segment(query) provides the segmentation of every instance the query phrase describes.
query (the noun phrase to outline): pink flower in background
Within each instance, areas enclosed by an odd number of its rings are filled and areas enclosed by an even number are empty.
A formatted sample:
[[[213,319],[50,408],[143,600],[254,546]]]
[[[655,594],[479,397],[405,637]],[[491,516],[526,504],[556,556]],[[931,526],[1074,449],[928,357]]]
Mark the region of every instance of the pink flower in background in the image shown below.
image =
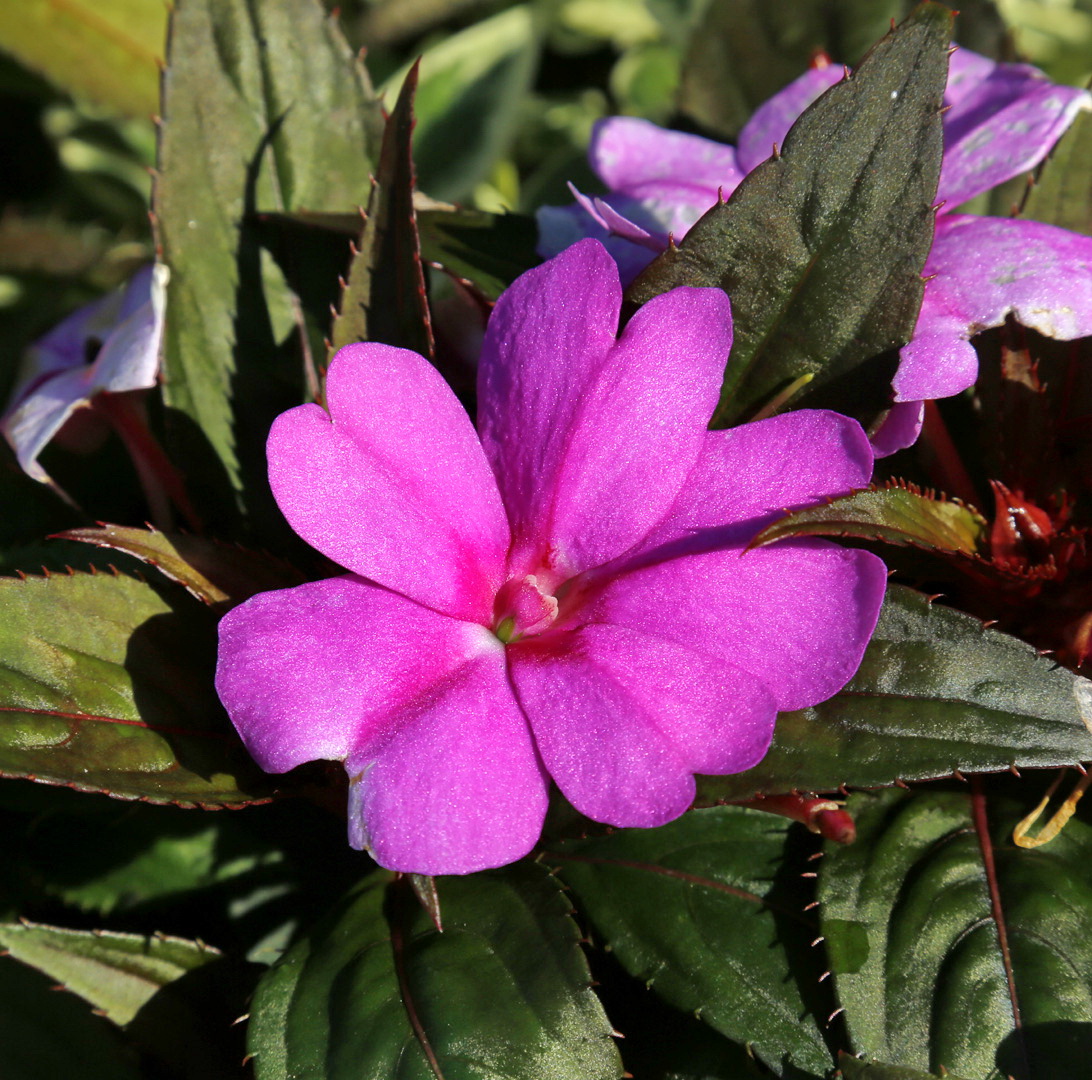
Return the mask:
[[[326,410],[307,404],[281,415],[269,436],[270,480],[280,507],[298,534],[351,573],[250,599],[222,620],[217,689],[246,745],[263,768],[277,773],[315,759],[343,760],[350,777],[349,840],[389,868],[429,874],[462,873],[511,862],[530,851],[540,834],[551,779],[584,815],[618,826],[655,826],[677,817],[694,799],[694,773],[728,774],[757,764],[768,748],[777,711],[813,705],[837,692],[857,668],[883,599],[886,570],[875,556],[813,539],[744,552],[749,540],[784,507],[810,503],[868,483],[873,461],[859,425],[830,412],[802,411],[724,432],[707,432],[732,334],[728,300],[718,289],[677,289],[646,304],[617,337],[621,292],[617,268],[600,243],[587,240],[519,278],[498,302],[489,323],[480,363],[478,432],[434,367],[413,352],[376,344],[347,346],[329,367]]]
[[[89,404],[98,393],[148,389],[156,384],[166,305],[167,267],[150,264],[137,272],[127,285],[74,312],[29,349],[7,411],[0,418],[0,429],[11,445],[23,470],[35,479],[48,484],[51,479],[36,459],[76,409]]]
[[[923,401],[953,395],[974,384],[978,360],[969,339],[982,330],[1002,324],[1010,312],[1023,324],[1051,337],[1070,339],[1092,334],[1092,238],[1040,223],[951,213],[962,203],[1039,164],[1082,109],[1092,104],[1088,91],[1057,85],[1029,65],[995,63],[964,48],[951,54],[944,119],[945,151],[938,192],[941,207],[932,251],[923,272],[929,280],[913,339],[901,350],[901,362],[893,381],[895,407],[874,439],[876,452],[884,455],[913,443],[920,429]],[[585,235],[604,237],[628,281],[665,247],[670,233],[677,241],[717,200],[719,189],[727,199],[746,174],[769,156],[774,144],[781,144],[801,112],[842,77],[841,67],[828,66],[811,69],[760,107],[741,132],[735,148],[631,118],[613,117],[597,124],[589,151],[591,165],[612,193],[600,200],[579,195],[576,206],[539,210],[540,252],[549,255]]]

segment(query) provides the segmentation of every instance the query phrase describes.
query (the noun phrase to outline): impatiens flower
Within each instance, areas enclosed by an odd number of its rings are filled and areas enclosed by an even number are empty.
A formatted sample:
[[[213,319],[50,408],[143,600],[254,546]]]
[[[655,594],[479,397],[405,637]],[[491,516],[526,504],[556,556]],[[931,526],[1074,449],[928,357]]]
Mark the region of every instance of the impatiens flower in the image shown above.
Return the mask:
[[[622,292],[616,266],[599,242],[585,241],[519,278],[499,300],[489,322],[479,368],[478,432],[437,371],[416,353],[379,344],[349,345],[330,364],[326,410],[306,404],[277,418],[268,445],[271,485],[284,515],[303,538],[351,572],[342,576],[253,597],[221,621],[217,691],[248,748],[263,768],[277,773],[314,759],[343,760],[350,778],[349,839],[389,868],[424,873],[463,873],[510,862],[529,852],[540,834],[551,778],[578,811],[614,826],[655,826],[677,817],[693,802],[695,773],[724,774],[748,768],[764,757],[778,710],[801,708],[835,694],[857,668],[884,593],[885,567],[872,555],[812,539],[744,552],[750,539],[784,507],[809,503],[867,483],[873,456],[860,426],[834,413],[805,410],[728,431],[708,432],[732,335],[728,300],[720,290],[681,288],[645,304],[617,337]]]
[[[952,395],[974,384],[978,362],[970,340],[977,332],[1002,324],[1008,314],[1045,335],[1066,339],[1092,335],[1092,238],[1040,223],[951,213],[961,203],[1039,165],[1079,112],[1092,104],[1088,91],[1056,85],[1029,65],[996,63],[963,48],[951,55],[943,121],[945,146],[937,200],[941,202],[933,247],[923,273],[929,279],[913,339],[901,350],[901,361],[893,382],[894,407],[873,441],[878,455],[912,444],[921,428],[922,401]],[[757,109],[732,148],[695,136],[661,129],[646,121],[618,116],[598,123],[589,150],[592,167],[611,191],[604,199],[591,199],[579,194],[576,207],[547,207],[539,212],[541,253],[551,254],[582,236],[604,236],[628,281],[667,245],[669,234],[677,240],[717,201],[719,191],[727,199],[746,174],[767,158],[805,108],[844,76],[841,67],[814,67]]]
[[[94,395],[150,388],[156,383],[164,321],[168,269],[161,265],[149,265],[141,269],[126,286],[74,312],[27,351],[24,366],[7,410],[0,419],[0,428],[14,450],[21,467],[34,479],[48,483],[51,479],[36,459],[76,409],[89,404]]]

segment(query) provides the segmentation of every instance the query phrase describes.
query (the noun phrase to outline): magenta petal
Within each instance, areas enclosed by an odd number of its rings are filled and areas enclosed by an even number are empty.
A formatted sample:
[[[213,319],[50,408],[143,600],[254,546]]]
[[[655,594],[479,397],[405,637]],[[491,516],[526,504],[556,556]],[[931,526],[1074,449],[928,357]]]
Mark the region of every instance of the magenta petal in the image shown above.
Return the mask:
[[[994,63],[961,48],[953,53],[945,102],[951,106],[944,116],[945,152],[937,197],[952,209],[970,198],[1038,165],[1073,121],[1080,110],[1092,107],[1092,94],[1076,88],[1054,84],[1040,70],[1025,64]]]
[[[476,657],[500,646],[484,627],[446,617],[355,576],[349,575],[257,595],[228,613],[219,623],[220,642],[216,686],[224,705],[252,756],[268,772],[283,772],[305,762],[319,759],[342,760],[398,723],[399,712]]]
[[[844,78],[844,69],[836,64],[810,69],[757,108],[739,135],[737,154],[743,173],[749,172],[773,153],[774,144],[782,145],[789,130],[803,111],[828,89]]]
[[[346,762],[351,781],[349,805],[350,844],[368,848],[379,863],[390,869],[425,874],[462,874],[510,863],[528,853],[539,837],[547,805],[548,779],[540,763],[527,722],[516,702],[506,674],[504,650],[494,638],[495,649],[481,653],[432,689],[408,703],[391,738],[363,748]]]
[[[877,458],[887,456],[914,444],[919,436],[923,424],[924,414],[924,401],[908,401],[894,403],[879,427],[870,437],[874,453]]]
[[[753,675],[769,688],[780,711],[800,708],[822,701],[837,692],[856,670],[875,624],[886,586],[886,568],[876,556],[817,540],[790,541],[744,553],[744,540],[738,546],[674,558],[623,574],[607,584],[593,606],[595,619],[625,626],[710,654]]]
[[[612,191],[645,200],[689,203],[699,208],[699,215],[716,201],[718,189],[727,197],[742,180],[744,173],[738,168],[734,148],[698,136],[664,129],[646,120],[628,117],[614,117],[596,122],[589,147],[589,160],[596,173]]]
[[[913,339],[901,352],[901,364],[894,380],[897,401],[927,400],[957,393],[973,383],[978,363],[969,339],[981,330],[1001,325],[1010,312],[1022,324],[1051,337],[1066,340],[1092,335],[1092,238],[1038,222],[960,215],[943,215],[938,218],[936,236],[924,273],[936,276],[928,282]]]
[[[746,769],[762,759],[772,735],[775,713],[773,700],[761,682],[710,657],[682,646],[616,626],[588,625],[575,632],[510,647],[511,673],[521,704],[529,717],[544,763],[566,798],[587,817],[618,826],[654,827],[680,815],[694,799],[693,772],[729,773]]]
[[[635,558],[665,545],[691,541],[700,546],[712,546],[707,531],[720,539],[725,529],[737,533],[741,526],[749,539],[761,526],[755,523],[782,511],[846,493],[869,484],[873,466],[873,452],[866,434],[856,421],[827,410],[800,410],[723,431],[707,432],[701,457],[668,515],[646,539]]]
[[[484,448],[494,466],[513,528],[512,571],[536,574],[544,563],[567,577],[617,556],[645,536],[674,500],[704,444],[707,423],[716,403],[731,339],[729,307],[724,293],[713,289],[676,289],[642,306],[615,343],[620,297],[617,272],[604,248],[587,240],[518,279],[497,304],[487,330],[479,372],[479,422]]]
[[[327,378],[328,413],[316,405],[300,406],[281,415],[273,425],[268,446],[271,486],[283,513],[297,533],[328,557],[351,570],[447,614],[482,622],[491,620],[493,595],[501,581],[509,536],[497,487],[467,415],[439,374],[425,359],[409,351],[378,344],[361,344],[344,347],[333,360]]]

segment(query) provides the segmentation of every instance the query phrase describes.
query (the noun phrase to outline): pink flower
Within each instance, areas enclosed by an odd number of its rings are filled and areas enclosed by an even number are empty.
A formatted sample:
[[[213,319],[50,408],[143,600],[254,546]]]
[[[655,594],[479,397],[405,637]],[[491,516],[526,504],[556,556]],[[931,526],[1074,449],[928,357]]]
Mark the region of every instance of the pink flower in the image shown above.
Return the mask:
[[[622,295],[616,267],[599,242],[585,241],[523,276],[500,298],[488,325],[480,366],[478,432],[436,370],[413,352],[376,344],[347,346],[329,367],[326,410],[307,404],[278,417],[269,439],[270,482],[285,516],[300,535],[351,573],[250,599],[222,620],[217,689],[249,750],[265,770],[280,772],[314,759],[341,759],[350,775],[349,840],[389,868],[424,873],[464,873],[513,861],[530,851],[540,834],[551,778],[577,810],[617,826],[655,826],[679,816],[693,801],[695,773],[728,773],[752,767],[766,753],[777,710],[806,707],[837,692],[857,668],[885,591],[884,565],[869,554],[810,539],[743,553],[749,540],[781,509],[844,492],[869,480],[873,455],[859,425],[834,413],[802,411],[729,431],[708,432],[731,336],[728,300],[718,289],[677,289],[650,302],[616,336]]]
[[[94,395],[150,388],[156,384],[166,304],[167,267],[148,265],[137,272],[127,285],[74,312],[27,351],[24,367],[7,410],[0,419],[0,429],[14,450],[20,465],[29,476],[46,484],[51,479],[36,459],[76,409],[89,404]]]
[[[1092,238],[1040,223],[950,213],[961,203],[1039,165],[1079,112],[1092,103],[1089,92],[1054,84],[1029,65],[995,63],[964,48],[951,55],[944,116],[945,152],[938,193],[942,206],[931,253],[923,272],[929,281],[913,338],[901,351],[901,362],[892,384],[895,407],[874,439],[874,450],[882,455],[912,444],[920,431],[923,401],[953,395],[974,384],[978,360],[969,339],[979,331],[1002,324],[1008,314],[1045,335],[1066,339],[1092,335]],[[577,194],[578,206],[543,208],[539,213],[541,253],[551,254],[584,235],[605,237],[627,280],[635,276],[667,243],[669,233],[677,240],[717,201],[719,189],[727,199],[747,173],[768,157],[774,144],[781,144],[802,111],[843,77],[841,67],[828,66],[811,69],[760,107],[741,132],[735,148],[631,118],[613,117],[597,124],[588,153],[592,166],[612,193],[600,200]]]

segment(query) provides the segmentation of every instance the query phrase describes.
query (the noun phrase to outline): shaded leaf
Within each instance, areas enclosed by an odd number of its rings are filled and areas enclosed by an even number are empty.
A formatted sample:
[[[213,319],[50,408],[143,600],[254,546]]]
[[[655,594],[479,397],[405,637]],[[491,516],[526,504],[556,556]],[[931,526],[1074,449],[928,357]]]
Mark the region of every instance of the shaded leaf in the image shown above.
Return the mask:
[[[846,1080],[939,1080],[962,1080],[950,1072],[940,1074],[923,1072],[919,1070],[860,1060],[849,1055],[841,1054],[839,1058],[840,1075]]]
[[[898,481],[892,481],[883,487],[873,487],[830,500],[825,504],[791,512],[762,531],[749,546],[758,547],[791,536],[837,536],[879,541],[897,545],[911,545],[944,552],[975,555],[986,536],[987,522],[977,511],[955,500],[939,499]]]
[[[678,96],[679,108],[709,132],[731,142],[757,107],[801,74],[818,53],[824,53],[837,63],[856,65],[873,43],[888,31],[892,21],[909,15],[916,0],[712,0],[692,35],[682,70]],[[1006,28],[991,0],[968,0],[960,4],[955,36],[960,43],[987,55],[997,55]]]
[[[808,944],[817,935],[816,923],[802,911],[807,899],[800,876],[807,854],[808,835],[793,832],[789,822],[737,806],[696,811],[657,829],[619,831],[606,838],[553,844],[542,859],[556,866],[601,939],[624,967],[674,1006],[698,1013],[703,1021],[729,1037],[752,1046],[753,1052],[779,1075],[825,1075],[833,1063],[820,1024],[832,1010],[817,979],[822,970]]]
[[[290,587],[302,583],[303,577],[288,564],[263,552],[255,552],[183,533],[164,533],[152,528],[143,529],[107,524],[99,527],[74,529],[58,534],[58,538],[85,542],[103,548],[125,552],[156,568],[171,580],[183,586],[195,597],[210,605],[227,602],[239,603],[258,592]]]
[[[244,464],[259,478],[265,461],[239,461],[249,446],[260,447],[273,414],[306,398],[305,365],[298,356],[288,374],[275,367],[276,349],[287,333],[293,302],[281,276],[262,260],[250,213],[259,210],[342,210],[364,202],[381,117],[366,76],[316,0],[256,5],[243,0],[181,0],[172,19],[153,205],[159,242],[172,273],[168,296],[171,312],[164,347],[164,399],[172,411],[170,430],[181,459],[201,464],[211,476],[218,462],[221,486],[240,487]]]
[[[413,104],[417,83],[417,65],[408,72],[383,137],[379,165],[360,238],[330,337],[330,356],[346,345],[361,341],[374,341],[412,350],[431,358],[434,350],[413,198],[414,176],[411,141],[414,124]]]
[[[1029,188],[1021,210],[1021,217],[1092,235],[1092,113],[1082,112],[1063,136],[1039,171],[1034,185]]]
[[[52,980],[10,958],[0,956],[0,1042],[5,1080],[50,1080],[73,1075],[74,1063],[78,1063],[80,1080],[139,1080],[146,1076],[133,1049],[106,1019],[94,1015],[84,1002],[72,995],[54,992]]]
[[[698,802],[704,804],[721,799],[747,799],[759,792],[834,791],[841,785],[867,787],[950,775],[954,772],[1001,771],[1012,767],[1048,767],[1092,759],[1092,685],[1015,638],[983,627],[977,619],[944,607],[905,587],[890,585],[874,636],[857,673],[841,693],[816,707],[779,715],[771,750],[756,768],[729,777],[699,777]]]
[[[149,118],[157,111],[160,68],[166,40],[168,5],[162,0],[67,0],[63,5],[47,0],[23,0],[0,5],[0,48],[16,56],[24,65],[42,74],[66,92],[90,99],[134,117]]]
[[[965,1076],[1038,1080],[1082,1075],[1092,1048],[1092,826],[1076,818],[1046,847],[1028,851],[1013,846],[1010,832],[1028,808],[1028,800],[961,792],[855,794],[848,804],[858,822],[857,844],[827,851],[820,878],[821,916],[838,994],[857,1051],[935,1073],[942,1065]],[[986,851],[996,867],[996,894],[991,888]]]
[[[592,990],[569,907],[556,884],[540,866],[522,864],[499,871],[436,880],[444,917],[444,933],[439,934],[405,882],[391,884],[387,875],[374,875],[351,893],[263,978],[252,1006],[249,1044],[260,1080],[304,1076],[326,1077],[397,1076],[407,1080],[477,1080],[485,1076],[506,1080],[616,1080],[622,1071],[606,1019]]]
[[[782,153],[753,169],[726,203],[715,206],[693,226],[679,246],[663,252],[631,285],[626,297],[636,305],[679,285],[719,286],[732,298],[734,344],[713,426],[726,426],[751,416],[801,380],[811,379],[805,395],[796,395],[791,404],[822,402],[815,392],[836,393],[841,411],[870,420],[888,404],[891,370],[888,363],[865,364],[910,340],[925,287],[920,275],[933,240],[933,203],[942,155],[941,109],[953,12],[936,4],[922,4],[909,19],[875,46],[852,76],[832,88],[804,112],[786,138]]]
[[[539,262],[535,249],[537,241],[537,228],[532,218],[516,214],[488,214],[479,210],[420,210],[418,217],[423,258],[474,288],[489,300],[494,301],[513,280]]]
[[[201,943],[162,936],[149,937],[106,931],[81,931],[23,922],[14,924],[0,924],[0,948],[16,959],[42,972],[84,1000],[120,1027],[129,1024],[144,1005],[162,988],[185,974],[217,958],[219,952]]]
[[[124,576],[76,574],[0,582],[0,774],[35,779],[123,797],[201,806],[241,806],[269,797],[272,786],[241,747],[211,685],[216,645],[215,616],[186,597],[176,610],[146,583]]]
[[[477,183],[484,179],[516,133],[522,103],[531,87],[538,64],[539,42],[530,5],[518,5],[456,33],[425,51],[421,58],[421,79],[417,102],[416,161],[420,188],[435,198],[451,201],[466,198]],[[405,73],[400,71],[385,84],[385,90],[399,85]]]

